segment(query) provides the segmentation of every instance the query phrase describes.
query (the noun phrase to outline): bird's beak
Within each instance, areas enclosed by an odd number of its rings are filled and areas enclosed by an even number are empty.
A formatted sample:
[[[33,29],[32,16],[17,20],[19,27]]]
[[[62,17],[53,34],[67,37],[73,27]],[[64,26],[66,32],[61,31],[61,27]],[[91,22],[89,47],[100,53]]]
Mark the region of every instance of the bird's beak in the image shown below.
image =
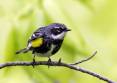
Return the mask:
[[[71,31],[71,29],[68,29],[64,31],[68,32],[66,31]]]

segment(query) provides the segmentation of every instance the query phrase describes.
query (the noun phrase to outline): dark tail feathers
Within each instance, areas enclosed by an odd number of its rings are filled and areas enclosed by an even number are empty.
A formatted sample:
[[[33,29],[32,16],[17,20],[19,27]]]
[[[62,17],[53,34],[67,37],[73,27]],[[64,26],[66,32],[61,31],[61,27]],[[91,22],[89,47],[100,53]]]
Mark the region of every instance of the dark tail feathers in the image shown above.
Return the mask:
[[[29,51],[29,49],[25,48],[23,49],[22,49],[16,52],[16,54],[25,53]]]

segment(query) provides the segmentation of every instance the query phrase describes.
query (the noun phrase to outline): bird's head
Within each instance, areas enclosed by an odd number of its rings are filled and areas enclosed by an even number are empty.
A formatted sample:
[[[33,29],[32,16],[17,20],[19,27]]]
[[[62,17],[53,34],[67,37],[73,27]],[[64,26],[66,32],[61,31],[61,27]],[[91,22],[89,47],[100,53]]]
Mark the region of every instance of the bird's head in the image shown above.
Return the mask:
[[[48,25],[48,27],[50,30],[51,37],[54,39],[63,39],[65,35],[68,31],[72,31],[71,30],[67,28],[64,24],[57,23],[53,23],[53,24]]]

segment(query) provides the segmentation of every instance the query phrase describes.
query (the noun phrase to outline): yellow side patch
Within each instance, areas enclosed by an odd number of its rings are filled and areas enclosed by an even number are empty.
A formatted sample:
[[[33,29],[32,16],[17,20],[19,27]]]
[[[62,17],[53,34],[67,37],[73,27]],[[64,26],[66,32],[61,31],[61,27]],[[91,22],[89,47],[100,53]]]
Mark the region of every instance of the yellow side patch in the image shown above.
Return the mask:
[[[32,41],[32,47],[40,47],[43,43],[43,38],[38,38]]]

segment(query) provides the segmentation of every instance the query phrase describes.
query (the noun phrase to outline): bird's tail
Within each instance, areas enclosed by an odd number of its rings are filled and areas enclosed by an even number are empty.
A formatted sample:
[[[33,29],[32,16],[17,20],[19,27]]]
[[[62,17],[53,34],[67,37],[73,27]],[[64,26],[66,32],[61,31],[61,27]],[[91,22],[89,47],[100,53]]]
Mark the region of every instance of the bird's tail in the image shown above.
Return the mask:
[[[16,52],[16,54],[25,53],[29,51],[29,49],[27,48],[23,48],[25,49],[22,49]]]

